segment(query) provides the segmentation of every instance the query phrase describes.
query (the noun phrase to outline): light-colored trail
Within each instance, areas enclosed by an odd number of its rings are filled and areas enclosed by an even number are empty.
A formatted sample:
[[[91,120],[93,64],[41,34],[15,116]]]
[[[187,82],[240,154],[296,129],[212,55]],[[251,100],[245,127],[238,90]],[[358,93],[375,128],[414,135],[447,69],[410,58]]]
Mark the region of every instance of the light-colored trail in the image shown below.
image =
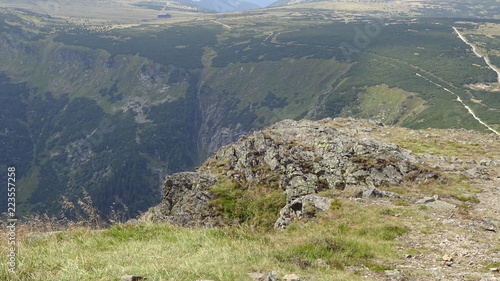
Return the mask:
[[[230,29],[232,28],[228,25],[218,21],[214,20],[212,20],[212,21],[225,27],[229,29]]]
[[[275,32],[271,32],[262,42],[261,44],[264,45],[266,44],[264,42],[268,40],[274,33]]]
[[[476,46],[475,46],[471,43],[454,27],[453,26],[454,31],[458,34],[459,38],[465,43],[471,47],[476,56],[477,56],[484,59],[486,63],[491,69],[497,73],[497,80],[499,84],[500,82],[500,72],[491,62],[488,56],[482,56],[477,50]]]
[[[416,73],[416,75],[439,87],[452,94],[456,96],[457,100],[458,101],[464,106],[473,117],[474,118],[481,124],[487,128],[487,129],[500,136],[500,133],[494,129],[484,122],[478,117],[476,115],[470,107],[466,105],[458,95],[447,88],[442,86],[443,85],[438,84],[427,78],[418,73]]]

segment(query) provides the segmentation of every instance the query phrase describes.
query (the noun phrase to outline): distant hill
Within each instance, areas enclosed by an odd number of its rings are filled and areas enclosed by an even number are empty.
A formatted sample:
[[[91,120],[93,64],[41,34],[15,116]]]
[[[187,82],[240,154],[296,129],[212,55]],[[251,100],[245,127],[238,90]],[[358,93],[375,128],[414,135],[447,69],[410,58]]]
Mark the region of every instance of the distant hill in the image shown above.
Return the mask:
[[[201,0],[197,1],[193,0],[182,0],[182,3],[188,3],[192,5],[198,6],[206,9],[218,12],[227,12],[240,11],[256,9],[263,8],[259,5],[248,1],[232,0]]]
[[[473,0],[445,0],[431,1],[427,0],[407,1],[383,0],[278,0],[269,5],[269,7],[284,7],[289,6],[305,8],[336,10],[344,10],[367,11],[380,12],[384,11],[394,16],[403,14],[408,15],[432,17],[463,18],[483,18],[496,19],[500,9],[498,1],[494,0],[479,1]]]

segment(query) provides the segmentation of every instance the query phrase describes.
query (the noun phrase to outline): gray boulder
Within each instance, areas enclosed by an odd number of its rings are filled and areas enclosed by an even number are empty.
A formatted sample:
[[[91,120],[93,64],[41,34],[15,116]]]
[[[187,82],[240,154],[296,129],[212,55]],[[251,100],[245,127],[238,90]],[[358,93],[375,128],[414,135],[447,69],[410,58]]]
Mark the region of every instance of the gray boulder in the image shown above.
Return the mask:
[[[280,216],[273,227],[280,229],[286,228],[293,220],[297,219],[306,218],[310,218],[315,216],[317,212],[324,211],[329,209],[333,200],[334,199],[311,195],[308,195],[295,199],[280,210]]]

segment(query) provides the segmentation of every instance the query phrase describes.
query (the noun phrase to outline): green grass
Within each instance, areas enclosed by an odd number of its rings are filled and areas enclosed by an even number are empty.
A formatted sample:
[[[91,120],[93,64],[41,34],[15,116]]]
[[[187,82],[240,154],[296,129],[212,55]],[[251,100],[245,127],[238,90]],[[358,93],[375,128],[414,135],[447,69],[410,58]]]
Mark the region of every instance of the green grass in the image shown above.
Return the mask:
[[[469,154],[478,155],[484,155],[485,152],[483,148],[478,145],[472,144],[466,145],[451,141],[445,141],[437,139],[434,139],[433,142],[410,142],[403,141],[400,145],[404,148],[411,150],[417,153],[425,153],[433,155],[445,155],[449,156],[464,155],[464,154],[471,155]]]
[[[486,269],[487,267],[487,269],[494,268],[499,268],[500,266],[500,262],[496,262],[498,263],[494,263],[487,265]]]
[[[428,129],[416,131],[412,131],[402,128],[393,127],[383,132],[384,134],[376,138],[383,141],[395,143],[403,148],[410,150],[418,154],[440,155],[450,157],[456,157],[462,160],[467,161],[475,160],[477,162],[483,159],[492,159],[500,156],[500,146],[487,134],[482,137],[478,137],[477,132],[471,131],[452,131],[440,129]]]
[[[210,188],[210,192],[217,197],[210,203],[225,219],[228,223],[240,223],[249,226],[263,228],[271,228],[278,217],[279,210],[285,206],[286,202],[286,196],[281,189],[274,189],[270,188],[266,185],[245,188],[222,177],[219,184]]]
[[[247,273],[278,271],[278,277],[294,272],[306,280],[363,280],[358,276],[344,268],[351,265],[364,265],[372,271],[379,271],[390,268],[391,261],[397,259],[395,238],[409,232],[403,222],[410,216],[393,217],[385,214],[384,207],[366,206],[343,199],[335,209],[324,213],[313,221],[297,221],[284,231],[238,226],[215,229],[181,228],[163,224],[115,225],[107,229],[94,231],[87,228],[79,228],[51,234],[39,239],[28,239],[25,227],[18,227],[18,266],[15,275],[7,272],[7,266],[3,262],[0,272],[0,280],[118,280],[122,275],[132,274],[145,276],[152,280],[249,280]],[[2,257],[8,253],[5,246],[1,251]],[[318,264],[318,260],[324,261],[328,265]],[[6,245],[6,239],[2,237],[2,245]]]
[[[367,118],[380,120],[386,124],[401,124],[406,119],[419,113],[425,109],[425,101],[411,93],[402,90],[397,88],[389,88],[387,85],[384,84],[366,88],[366,92],[360,95],[359,100],[359,104],[350,110],[349,109],[349,114],[354,117],[361,118]]]

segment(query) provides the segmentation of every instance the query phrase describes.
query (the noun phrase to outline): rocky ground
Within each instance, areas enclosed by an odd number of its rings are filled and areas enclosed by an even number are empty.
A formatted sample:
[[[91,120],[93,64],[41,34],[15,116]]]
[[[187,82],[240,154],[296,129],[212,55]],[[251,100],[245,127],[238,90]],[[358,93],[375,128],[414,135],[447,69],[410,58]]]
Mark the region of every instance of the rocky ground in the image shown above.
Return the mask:
[[[392,270],[381,273],[368,273],[363,276],[370,280],[476,280],[489,281],[500,280],[500,177],[489,180],[482,180],[475,183],[480,190],[477,194],[479,202],[472,205],[466,212],[453,205],[439,204],[440,200],[429,202],[421,205],[420,212],[424,214],[424,220],[412,220],[410,233],[400,238],[401,244],[398,250],[401,256],[400,263],[395,265],[396,270]],[[382,202],[365,202],[369,204],[381,204],[392,205],[393,203],[387,200]]]

